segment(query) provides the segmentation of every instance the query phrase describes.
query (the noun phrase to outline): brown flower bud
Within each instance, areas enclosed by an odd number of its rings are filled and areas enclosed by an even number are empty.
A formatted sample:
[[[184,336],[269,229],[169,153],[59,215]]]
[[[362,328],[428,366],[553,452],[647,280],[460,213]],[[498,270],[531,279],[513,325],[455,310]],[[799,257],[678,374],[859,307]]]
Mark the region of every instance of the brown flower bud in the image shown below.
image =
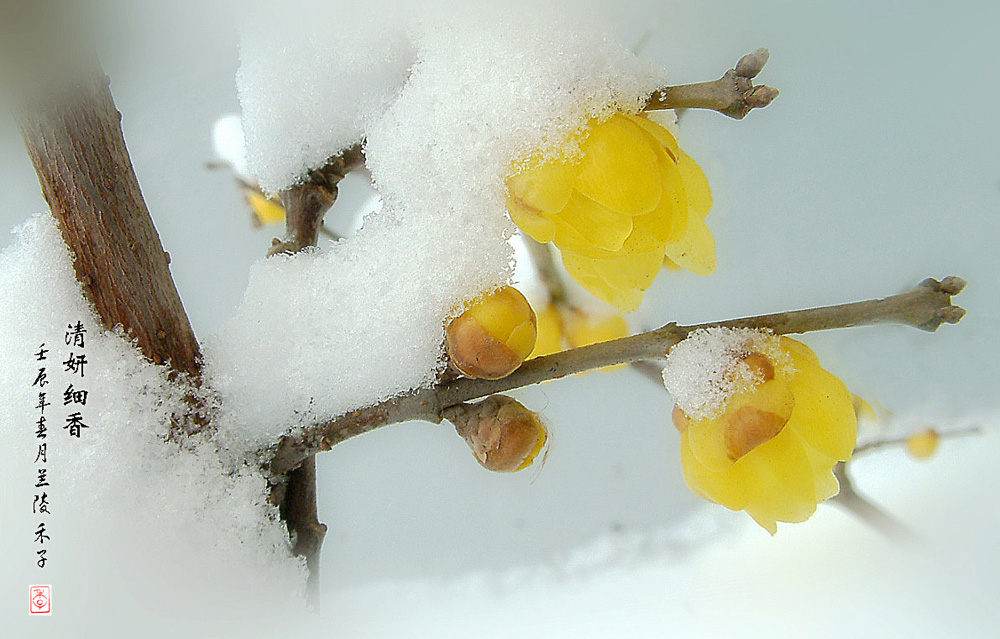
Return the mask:
[[[547,432],[539,416],[511,398],[503,395],[494,395],[476,404],[463,404],[449,408],[444,416],[455,425],[457,431],[466,441],[479,463],[489,470],[497,472],[515,472],[530,466],[543,449],[547,440]]]

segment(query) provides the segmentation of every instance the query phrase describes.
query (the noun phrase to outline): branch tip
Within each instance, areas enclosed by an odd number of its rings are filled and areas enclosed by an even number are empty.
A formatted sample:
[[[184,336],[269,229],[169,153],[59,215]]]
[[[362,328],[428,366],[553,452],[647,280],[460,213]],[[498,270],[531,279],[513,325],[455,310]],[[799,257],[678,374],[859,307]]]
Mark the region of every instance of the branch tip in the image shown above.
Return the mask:
[[[967,281],[960,277],[954,276],[948,276],[941,280],[937,287],[940,291],[950,295],[957,295],[966,287]]]
[[[770,56],[769,49],[765,47],[761,47],[754,51],[743,56],[737,63],[734,70],[738,76],[751,79],[757,76],[762,70],[768,61]]]
[[[763,108],[769,105],[779,95],[779,91],[772,87],[765,85],[760,85],[755,87],[744,96],[744,100],[749,110],[756,108]]]
[[[939,313],[941,319],[944,323],[953,324],[957,324],[965,316],[967,312],[964,308],[957,306],[947,306],[949,307],[942,308]]]
[[[733,68],[727,71],[717,80],[692,84],[667,87],[654,91],[645,105],[644,110],[695,108],[712,109],[735,119],[743,119],[752,109],[767,107],[778,95],[777,89],[764,85],[754,86],[752,79],[758,75],[769,59],[769,52],[767,48],[761,48],[742,57]]]

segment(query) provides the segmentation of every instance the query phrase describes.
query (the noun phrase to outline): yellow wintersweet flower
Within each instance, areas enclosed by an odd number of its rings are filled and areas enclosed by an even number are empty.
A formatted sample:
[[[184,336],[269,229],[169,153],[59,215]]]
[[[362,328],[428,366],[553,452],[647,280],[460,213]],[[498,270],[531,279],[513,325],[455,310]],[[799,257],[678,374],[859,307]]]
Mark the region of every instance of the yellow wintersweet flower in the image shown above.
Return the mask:
[[[777,529],[776,522],[800,522],[810,518],[817,504],[839,493],[839,485],[832,471],[837,462],[850,460],[857,441],[857,424],[850,393],[840,380],[822,368],[815,354],[803,344],[786,337],[774,337],[781,352],[791,359],[788,365],[777,365],[773,358],[755,351],[742,358],[752,374],[753,383],[746,384],[728,399],[721,415],[708,419],[693,419],[679,409],[674,410],[674,423],[682,433],[681,458],[685,479],[689,487],[700,496],[734,510],[744,510],[773,535]]]
[[[553,242],[561,251],[566,269],[585,289],[624,312],[635,311],[667,258],[696,274],[707,275],[715,271],[715,242],[704,220],[713,203],[706,176],[694,161],[680,149],[672,133],[644,116],[618,113],[603,121],[592,120],[580,146],[580,155],[536,163],[509,177],[507,207],[513,221],[537,242]]]

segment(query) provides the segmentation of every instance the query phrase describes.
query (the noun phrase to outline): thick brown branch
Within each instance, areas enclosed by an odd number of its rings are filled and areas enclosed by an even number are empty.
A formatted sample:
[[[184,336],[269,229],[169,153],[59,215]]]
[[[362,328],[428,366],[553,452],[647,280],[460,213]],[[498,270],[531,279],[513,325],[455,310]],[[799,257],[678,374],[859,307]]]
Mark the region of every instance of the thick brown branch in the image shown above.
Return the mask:
[[[121,325],[146,358],[198,379],[200,349],[169,271],[169,255],[165,252],[145,204],[123,138],[120,120],[109,89],[109,83],[95,59],[89,66],[76,61],[74,68],[88,67],[83,76],[63,77],[65,85],[40,87],[20,85],[21,92],[13,99],[15,116],[47,202],[72,253],[77,277],[106,328]]]
[[[313,426],[283,438],[274,452],[271,463],[271,472],[282,473],[297,466],[307,457],[356,435],[393,423],[415,419],[439,421],[442,410],[450,406],[537,383],[607,366],[665,357],[667,350],[695,330],[716,327],[767,329],[779,334],[788,334],[883,323],[902,324],[933,332],[943,323],[955,323],[961,319],[965,310],[951,304],[951,296],[961,291],[966,283],[959,278],[949,277],[939,282],[930,278],[909,292],[881,299],[688,326],[669,324],[659,329],[628,337],[574,349],[530,360],[509,376],[498,380],[476,380],[465,378],[442,383]]]
[[[728,71],[718,80],[693,84],[675,86],[664,88],[653,93],[645,106],[646,110],[698,108],[715,110],[735,119],[743,119],[752,109],[767,107],[778,95],[778,90],[765,85],[754,85],[752,80],[762,70],[770,55],[766,48],[761,48],[745,56],[736,64],[735,68]]]
[[[336,200],[338,193],[338,185],[348,172],[362,165],[364,161],[362,146],[358,144],[329,159],[323,167],[310,171],[308,178],[304,182],[281,192],[279,196],[286,213],[286,236],[284,240],[274,239],[269,255],[280,253],[293,253],[317,244],[319,234],[323,231],[323,220],[326,213]]]

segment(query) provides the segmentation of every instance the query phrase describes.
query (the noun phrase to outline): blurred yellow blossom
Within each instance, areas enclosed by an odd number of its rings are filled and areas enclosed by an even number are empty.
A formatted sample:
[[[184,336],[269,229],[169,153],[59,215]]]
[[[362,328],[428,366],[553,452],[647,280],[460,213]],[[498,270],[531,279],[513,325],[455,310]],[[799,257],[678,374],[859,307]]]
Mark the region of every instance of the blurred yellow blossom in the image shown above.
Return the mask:
[[[245,199],[250,207],[256,223],[255,226],[262,224],[275,224],[284,222],[285,218],[285,210],[276,198],[269,198],[257,189],[249,187],[244,187],[243,190]]]
[[[714,240],[704,220],[713,203],[706,176],[694,161],[680,149],[672,133],[643,116],[618,113],[603,121],[592,120],[581,142],[579,155],[554,160],[536,161],[509,178],[507,206],[513,221],[537,242],[553,242],[562,252],[563,262],[570,275],[591,293],[623,312],[634,312],[663,265],[665,257],[696,274],[709,275],[716,269]]]
[[[555,303],[550,303],[540,312],[536,313],[537,323],[537,335],[534,348],[528,357],[528,359],[552,354],[563,350],[563,327],[559,309]]]
[[[537,337],[534,350],[529,354],[529,359],[559,352],[567,348],[574,348],[625,337],[630,334],[627,320],[617,313],[595,314],[560,303],[549,303],[544,310],[537,314]],[[601,370],[609,370],[622,367],[622,365],[606,367]]]
[[[741,384],[725,403],[721,415],[705,419],[694,419],[679,409],[674,410],[674,423],[682,433],[681,458],[685,479],[689,487],[700,496],[734,510],[744,510],[773,535],[777,529],[776,522],[801,522],[810,517],[819,503],[837,494],[840,488],[832,470],[838,462],[850,459],[857,441],[857,424],[850,393],[841,381],[821,367],[817,357],[808,347],[790,338],[772,336],[765,339],[777,341],[777,353],[788,361],[784,366],[772,356],[753,351],[738,359],[752,382]]]
[[[929,459],[936,451],[939,444],[940,436],[936,430],[932,428],[928,428],[920,432],[914,434],[907,438],[906,443],[907,450],[912,457],[923,460]]]

